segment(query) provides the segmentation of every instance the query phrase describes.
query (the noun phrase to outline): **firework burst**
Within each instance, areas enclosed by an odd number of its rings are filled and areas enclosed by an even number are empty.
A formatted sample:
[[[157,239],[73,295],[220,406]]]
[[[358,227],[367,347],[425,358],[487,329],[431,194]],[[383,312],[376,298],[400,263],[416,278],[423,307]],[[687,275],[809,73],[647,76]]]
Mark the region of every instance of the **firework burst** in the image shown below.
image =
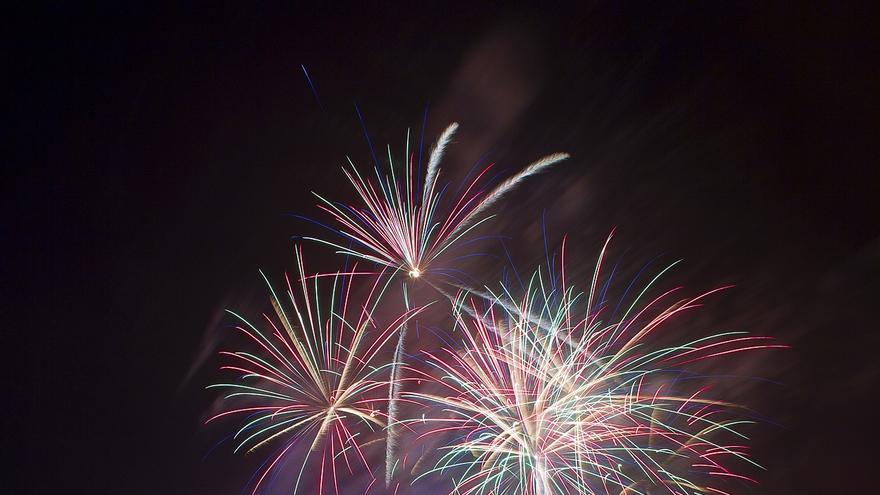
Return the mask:
[[[429,270],[433,261],[471,230],[489,218],[482,216],[493,204],[527,177],[536,174],[569,156],[563,153],[552,154],[536,161],[490,190],[483,189],[481,184],[491,166],[484,168],[463,189],[461,195],[451,201],[451,208],[441,208],[440,204],[445,188],[437,186],[440,175],[440,161],[458,126],[453,122],[441,135],[430,155],[423,185],[419,188],[415,155],[410,153],[407,138],[406,165],[401,178],[395,172],[390,147],[388,151],[389,174],[375,168],[375,182],[363,176],[349,159],[350,169],[343,170],[361,201],[361,206],[339,204],[316,194],[321,201],[320,208],[329,214],[338,225],[338,234],[352,242],[351,248],[324,239],[308,238],[331,246],[344,253],[404,272],[412,279],[417,279]]]
[[[253,489],[255,495],[268,475],[296,445],[304,446],[299,451],[303,458],[293,491],[297,493],[306,467],[311,457],[318,472],[317,493],[324,493],[325,488],[339,494],[337,479],[350,476],[361,469],[374,480],[371,469],[361,448],[365,434],[385,427],[386,421],[379,408],[387,397],[389,363],[377,363],[377,357],[400,328],[424,308],[408,309],[387,326],[379,326],[374,319],[374,312],[390,278],[377,275],[365,302],[359,305],[349,302],[352,285],[352,275],[334,276],[331,290],[324,293],[318,277],[306,276],[301,251],[297,248],[296,257],[299,278],[293,282],[285,275],[285,292],[281,298],[266,278],[274,314],[262,314],[262,324],[256,324],[234,312],[229,312],[240,322],[236,328],[250,340],[255,351],[221,352],[230,362],[221,368],[238,374],[240,379],[231,383],[220,383],[209,387],[229,390],[223,401],[232,406],[210,418],[208,423],[229,416],[244,417],[234,437],[237,444],[235,451],[252,452],[271,443],[283,442],[282,449],[266,462]],[[328,296],[325,300],[317,299],[322,292]]]
[[[425,474],[443,472],[455,476],[453,493],[465,495],[634,494],[727,494],[722,489],[731,479],[751,480],[733,469],[752,463],[745,443],[743,409],[717,398],[711,378],[684,370],[691,363],[751,350],[781,347],[769,338],[734,332],[711,335],[679,345],[656,344],[658,334],[677,315],[699,306],[704,298],[724,288],[671,302],[678,289],[670,290],[648,301],[645,297],[664,269],[618,317],[604,304],[604,290],[596,293],[604,247],[588,291],[583,294],[566,285],[563,267],[561,278],[549,280],[539,271],[531,277],[520,298],[504,287],[488,300],[463,293],[455,307],[456,330],[464,340],[463,350],[446,349],[424,353],[433,372],[410,368],[410,372],[420,380],[432,380],[437,392],[419,391],[403,394],[406,399],[442,409],[445,415],[413,422],[433,425],[423,435],[442,435],[451,441],[436,466]]]

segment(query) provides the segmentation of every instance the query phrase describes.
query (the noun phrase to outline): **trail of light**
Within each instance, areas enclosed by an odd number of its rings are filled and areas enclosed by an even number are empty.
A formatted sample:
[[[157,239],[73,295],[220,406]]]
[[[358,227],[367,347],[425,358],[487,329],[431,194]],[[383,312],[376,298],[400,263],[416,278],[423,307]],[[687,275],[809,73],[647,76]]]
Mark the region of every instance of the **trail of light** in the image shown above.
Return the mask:
[[[324,108],[318,95],[316,88],[305,67],[304,64],[301,64],[301,67],[309,86],[316,101],[321,109],[324,110]]]

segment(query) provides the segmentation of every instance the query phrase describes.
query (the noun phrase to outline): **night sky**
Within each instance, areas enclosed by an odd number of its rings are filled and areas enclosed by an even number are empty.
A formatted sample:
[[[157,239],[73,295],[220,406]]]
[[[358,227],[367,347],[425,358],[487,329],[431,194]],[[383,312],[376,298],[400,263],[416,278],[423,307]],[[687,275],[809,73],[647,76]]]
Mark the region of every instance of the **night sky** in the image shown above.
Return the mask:
[[[876,486],[876,396],[880,371],[875,296],[880,277],[880,179],[877,147],[880,68],[874,9],[852,5],[798,6],[588,4],[577,9],[436,4],[432,7],[274,7],[233,2],[195,7],[59,6],[7,14],[3,54],[7,89],[4,180],[3,339],[5,346],[3,455],[5,493],[239,494],[257,464],[213,445],[229,430],[201,425],[217,394],[203,388],[217,379],[215,352],[230,336],[222,308],[267,309],[257,270],[277,275],[294,268],[293,238],[316,230],[291,214],[319,216],[312,190],[340,199],[350,194],[340,170],[346,155],[366,167],[371,158],[354,105],[358,105],[373,144],[402,152],[407,128],[419,131],[427,108],[426,142],[454,120],[462,126],[443,169],[460,181],[475,162],[494,162],[509,175],[544,153],[567,150],[573,158],[517,190],[500,205],[492,230],[504,238],[516,263],[529,269],[543,259],[542,216],[551,250],[567,232],[569,248],[586,273],[607,234],[616,227],[615,253],[634,266],[658,256],[686,261],[671,279],[698,291],[733,282],[738,287],[712,303],[696,323],[714,329],[742,329],[778,337],[793,349],[751,357],[741,371],[770,380],[729,392],[767,418],[754,433],[755,457],[769,469],[737,494],[866,493]],[[328,250],[307,244],[307,257],[326,270],[339,262]],[[487,281],[498,275],[503,259],[472,266]],[[319,98],[311,92],[300,65],[308,70]],[[498,248],[486,239],[481,250]]]

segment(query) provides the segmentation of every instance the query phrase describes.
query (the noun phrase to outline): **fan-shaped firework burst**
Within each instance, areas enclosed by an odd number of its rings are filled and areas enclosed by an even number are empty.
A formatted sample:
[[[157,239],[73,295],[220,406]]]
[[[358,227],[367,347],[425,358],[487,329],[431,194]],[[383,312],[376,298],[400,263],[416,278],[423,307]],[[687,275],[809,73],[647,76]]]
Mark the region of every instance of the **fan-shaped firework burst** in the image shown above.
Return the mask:
[[[413,371],[421,379],[432,379],[440,392],[417,391],[404,395],[411,400],[441,406],[447,416],[422,420],[442,423],[424,435],[443,433],[452,436],[451,444],[433,470],[457,474],[454,494],[687,494],[724,493],[722,479],[750,479],[734,472],[732,465],[751,462],[738,427],[747,422],[738,417],[739,408],[715,397],[710,377],[684,373],[682,367],[688,363],[759,348],[785,347],[763,338],[736,332],[711,335],[676,346],[652,344],[666,322],[680,313],[699,306],[702,299],[718,290],[668,303],[677,289],[670,290],[649,301],[644,298],[655,278],[617,319],[596,293],[601,255],[589,291],[581,294],[566,285],[564,276],[551,282],[536,271],[519,299],[506,289],[493,296],[486,309],[469,296],[458,298],[456,325],[464,340],[464,350],[445,349],[425,355],[436,372]]]
[[[389,148],[388,155],[390,175],[375,168],[376,182],[362,176],[350,160],[351,169],[343,170],[363,204],[359,206],[338,204],[318,196],[322,203],[319,207],[329,213],[339,226],[338,233],[354,243],[349,248],[331,241],[309,238],[332,246],[345,253],[395,269],[403,270],[412,278],[417,278],[427,271],[434,260],[470,230],[486,219],[482,214],[526,177],[537,173],[569,156],[563,153],[552,154],[534,162],[514,176],[506,180],[487,193],[479,184],[491,166],[484,169],[465,187],[462,194],[451,201],[451,208],[440,208],[440,202],[444,188],[438,188],[439,164],[445,150],[458,126],[454,122],[443,133],[431,152],[423,185],[419,189],[414,156],[406,151],[406,166],[402,177],[397,177]]]
[[[363,304],[350,304],[351,276],[336,276],[325,299],[319,301],[318,296],[322,291],[318,278],[305,276],[301,252],[297,250],[298,279],[293,282],[285,276],[285,294],[280,298],[268,280],[274,315],[262,314],[262,324],[254,324],[244,317],[230,311],[240,322],[237,329],[251,340],[256,351],[222,352],[231,363],[220,368],[240,373],[239,381],[210,386],[231,390],[223,399],[234,404],[229,409],[212,417],[208,422],[231,415],[245,416],[234,438],[237,442],[236,451],[246,449],[250,452],[273,442],[285,442],[283,448],[267,463],[254,486],[255,494],[267,476],[295,445],[303,445],[300,454],[303,458],[294,489],[296,493],[309,458],[314,456],[319,473],[317,493],[324,493],[324,486],[337,488],[338,475],[348,476],[361,466],[372,478],[371,470],[360,447],[365,429],[382,429],[386,425],[378,403],[387,400],[387,378],[391,364],[376,364],[377,356],[399,329],[423,308],[408,309],[387,326],[379,327],[372,315],[390,278],[379,274]]]

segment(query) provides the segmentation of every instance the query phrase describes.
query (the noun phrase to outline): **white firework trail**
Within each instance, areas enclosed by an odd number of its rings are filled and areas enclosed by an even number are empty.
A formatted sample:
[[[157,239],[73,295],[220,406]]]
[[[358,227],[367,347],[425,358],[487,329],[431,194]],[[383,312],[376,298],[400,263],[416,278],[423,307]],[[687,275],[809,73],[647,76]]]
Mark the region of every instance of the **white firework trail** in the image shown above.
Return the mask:
[[[478,215],[490,207],[504,195],[514,188],[523,180],[528,177],[536,174],[556,163],[571,157],[566,153],[555,153],[544,157],[532,163],[516,175],[507,179],[494,189],[474,207],[454,230],[448,235],[452,236],[468,225]]]

